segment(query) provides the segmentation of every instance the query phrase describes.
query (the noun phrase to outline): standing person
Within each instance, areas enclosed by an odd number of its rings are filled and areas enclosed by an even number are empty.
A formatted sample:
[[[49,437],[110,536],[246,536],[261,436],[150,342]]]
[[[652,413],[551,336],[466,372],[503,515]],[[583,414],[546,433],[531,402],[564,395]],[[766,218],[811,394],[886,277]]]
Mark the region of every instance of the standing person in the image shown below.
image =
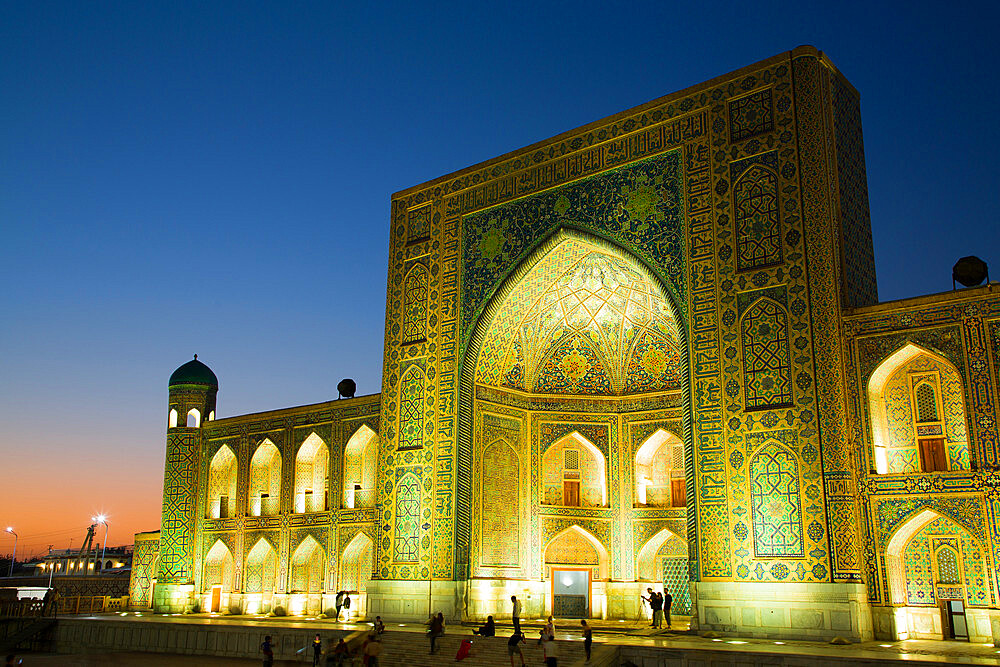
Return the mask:
[[[655,628],[659,628],[661,624],[662,608],[663,601],[661,596],[655,591],[651,592],[650,603],[652,610],[652,622],[651,627]]]
[[[670,613],[672,604],[672,597],[668,590],[665,594],[663,605],[663,613],[666,618],[667,629],[671,629],[671,617]]]
[[[650,627],[655,627],[655,616],[652,612],[653,608],[653,603],[654,595],[651,587],[647,587],[648,596],[641,596],[641,600],[650,605],[651,614],[651,618]]]
[[[328,643],[326,663],[326,667],[341,667],[349,656],[349,648],[342,638],[339,639],[337,644],[333,647],[333,639],[331,638]]]
[[[380,637],[385,631],[385,626],[380,616],[376,616],[373,628],[376,635]]]
[[[581,624],[583,628],[584,647],[586,656],[586,661],[590,662],[592,646],[592,629],[588,624],[586,620],[581,619]]]
[[[511,596],[512,608],[512,618],[515,634],[521,634],[520,618],[522,609],[522,603],[513,595]]]
[[[339,621],[340,617],[340,613],[343,606],[343,603],[345,592],[342,590],[336,594],[335,604],[336,610],[336,620]]]
[[[351,599],[349,594],[345,590],[345,594],[343,602],[343,606],[345,610],[346,617],[345,620],[348,621],[350,620],[350,615]],[[339,620],[339,613],[338,618]]]
[[[264,641],[261,645],[261,651],[263,655],[263,667],[273,667],[274,661],[273,648],[271,642],[271,635],[266,635]]]
[[[520,644],[526,642],[523,633],[516,629],[507,642],[507,647],[509,658],[510,656],[511,667],[515,667],[514,656],[517,655],[521,658],[521,666],[525,667],[526,665],[523,654],[520,647]]]
[[[437,650],[436,643],[438,637],[443,634],[443,614],[439,613],[438,615],[431,617],[430,626],[428,634],[430,642],[430,654],[434,654]]]
[[[320,659],[322,651],[322,642],[319,634],[317,633],[314,637],[312,644],[313,650],[313,663],[312,663],[314,667],[320,665]]]
[[[554,639],[554,635],[555,631],[553,618],[551,615],[547,617],[547,623],[544,628],[545,629],[545,633],[550,639]]]

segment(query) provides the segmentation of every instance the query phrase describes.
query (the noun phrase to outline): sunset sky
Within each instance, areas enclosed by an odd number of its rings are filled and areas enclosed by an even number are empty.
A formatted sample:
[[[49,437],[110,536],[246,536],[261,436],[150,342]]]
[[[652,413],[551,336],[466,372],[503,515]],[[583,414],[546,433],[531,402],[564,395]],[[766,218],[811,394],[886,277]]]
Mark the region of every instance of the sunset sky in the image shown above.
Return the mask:
[[[983,256],[1000,280],[1000,198],[994,161],[999,137],[995,3],[830,3],[647,3],[125,3],[0,2],[0,307],[0,530],[11,524],[20,535],[18,555],[80,543],[93,513],[108,513],[111,545],[131,544],[133,532],[159,529],[168,376],[195,353],[219,375],[219,417],[334,399],[339,379],[355,377],[361,395],[380,391],[390,194],[808,43],[823,49],[860,91],[880,297],[886,300],[951,289],[951,265],[964,254]],[[14,541],[0,532],[0,553],[9,553]]]

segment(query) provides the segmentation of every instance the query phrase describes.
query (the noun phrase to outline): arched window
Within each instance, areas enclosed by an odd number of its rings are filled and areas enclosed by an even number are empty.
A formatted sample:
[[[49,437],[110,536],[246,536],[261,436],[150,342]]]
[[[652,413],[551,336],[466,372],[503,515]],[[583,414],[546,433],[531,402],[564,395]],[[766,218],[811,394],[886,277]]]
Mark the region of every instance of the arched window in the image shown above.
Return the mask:
[[[661,428],[648,437],[636,453],[635,462],[636,504],[644,506],[684,506],[686,502],[684,454],[683,443],[674,435]]]
[[[937,549],[936,555],[937,565],[937,582],[947,584],[958,584],[962,582],[960,572],[958,555],[954,548],[947,546],[942,546]]]
[[[801,498],[799,491],[798,463],[795,454],[772,442],[762,447],[753,457],[749,466],[751,504],[755,557],[760,558],[795,558],[804,556],[804,547],[802,529]]]
[[[281,470],[282,465],[280,453],[277,448],[269,439],[265,439],[257,448],[251,460],[248,495],[248,513],[252,516],[270,516],[277,515],[280,510]]]
[[[420,368],[414,365],[406,371],[401,380],[399,449],[419,449],[423,447],[425,384],[425,376]]]
[[[295,513],[307,513],[325,511],[328,506],[328,448],[321,438],[313,432],[303,443],[299,449],[295,463],[295,482],[294,487]]]
[[[878,474],[900,474],[970,469],[963,381],[957,369],[941,355],[909,343],[886,358],[873,372],[868,384],[869,412],[871,419],[874,469]]]
[[[366,425],[362,425],[350,438],[345,449],[343,503],[346,508],[358,508],[373,507],[375,503],[376,462],[378,439],[377,434]]]
[[[244,577],[244,592],[253,593],[273,592],[276,588],[277,574],[278,573],[276,552],[272,545],[264,538],[260,538],[251,550],[247,556]]]
[[[395,493],[395,531],[393,551],[395,563],[416,563],[418,559],[418,551],[421,501],[419,480],[414,474],[408,472],[401,477],[397,483]]]
[[[235,509],[237,459],[231,449],[224,444],[210,461],[206,513],[209,518],[226,518],[234,516]]]
[[[574,431],[556,441],[545,450],[542,457],[542,503],[548,505],[598,507],[607,506],[606,464],[603,453],[592,443],[578,432]]]
[[[216,586],[221,586],[224,591],[232,591],[234,570],[234,561],[231,551],[221,540],[217,540],[207,554],[205,558],[202,578],[203,582],[203,590],[207,591]]]
[[[781,232],[778,193],[777,175],[768,167],[759,164],[749,167],[735,182],[733,189],[737,250],[736,256],[737,270],[743,271],[782,263]]]
[[[293,591],[309,593],[321,592],[324,588],[325,576],[325,554],[322,548],[312,536],[307,536],[295,550],[291,560],[291,583]]]
[[[490,566],[518,566],[520,558],[520,493],[519,460],[517,454],[509,444],[501,439],[487,446],[482,455],[482,513],[481,558],[482,564]]]
[[[404,280],[403,297],[403,344],[422,341],[426,339],[428,286],[428,274],[426,268],[421,264],[415,264],[407,274]]]
[[[762,298],[757,301],[743,314],[741,322],[741,335],[743,351],[744,388],[746,411],[790,406],[792,402],[791,374],[788,335],[787,314],[782,306],[770,299]]]
[[[178,421],[178,413],[176,409],[171,409],[169,413],[168,426],[170,428],[177,427]]]
[[[187,419],[186,426],[196,428],[200,426],[201,414],[199,410],[192,408],[187,414]]]
[[[345,549],[341,561],[341,574],[339,588],[350,591],[358,591],[359,594],[364,595],[373,573],[373,542],[365,533],[359,532],[351,541]],[[361,607],[360,603],[356,605],[360,611]]]

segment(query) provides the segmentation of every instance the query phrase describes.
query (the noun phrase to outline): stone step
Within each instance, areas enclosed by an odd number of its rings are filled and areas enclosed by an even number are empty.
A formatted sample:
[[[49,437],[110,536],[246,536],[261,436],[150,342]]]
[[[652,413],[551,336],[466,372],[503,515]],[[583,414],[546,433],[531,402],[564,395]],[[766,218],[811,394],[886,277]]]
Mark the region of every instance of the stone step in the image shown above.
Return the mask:
[[[461,661],[461,665],[469,667],[510,665],[507,649],[507,637],[481,638],[465,634],[446,634],[437,641],[438,651],[433,655],[429,654],[429,639],[423,634],[403,632],[388,632],[382,636],[383,649],[381,663],[387,665],[411,665],[415,667],[432,667],[455,662],[455,658],[462,640],[473,639],[472,654]],[[567,665],[582,661],[584,657],[583,641],[558,640],[559,664]],[[536,640],[530,639],[520,646],[526,663],[533,666],[544,664],[543,652]],[[515,667],[518,662],[515,656]]]

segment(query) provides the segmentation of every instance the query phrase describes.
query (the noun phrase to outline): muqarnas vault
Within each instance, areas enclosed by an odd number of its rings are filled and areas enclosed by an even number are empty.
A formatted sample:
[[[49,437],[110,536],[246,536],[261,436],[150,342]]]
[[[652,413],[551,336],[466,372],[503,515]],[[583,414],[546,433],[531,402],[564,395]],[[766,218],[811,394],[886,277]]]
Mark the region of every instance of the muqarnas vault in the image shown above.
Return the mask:
[[[703,84],[392,196],[382,394],[216,419],[217,378],[201,361],[187,362],[170,379],[162,531],[137,538],[131,604],[157,610],[316,614],[333,608],[336,591],[354,591],[355,615],[421,620],[437,610],[454,619],[510,616],[510,595],[521,597],[527,616],[634,618],[647,585],[671,591],[675,614],[691,614],[694,626],[726,633],[774,637],[927,638],[955,636],[991,642],[997,614],[998,510],[997,356],[1000,352],[1000,299],[993,285],[882,304],[877,299],[858,94],[822,53],[804,46]]]

